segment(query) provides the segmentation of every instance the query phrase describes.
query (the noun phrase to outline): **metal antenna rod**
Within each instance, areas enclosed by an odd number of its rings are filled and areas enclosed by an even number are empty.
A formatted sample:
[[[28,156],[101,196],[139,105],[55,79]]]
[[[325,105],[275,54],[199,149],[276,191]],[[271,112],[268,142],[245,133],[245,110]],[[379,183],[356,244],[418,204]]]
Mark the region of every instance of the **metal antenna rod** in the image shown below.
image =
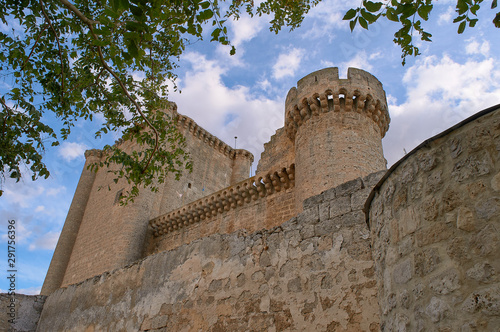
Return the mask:
[[[236,144],[237,136],[233,137],[235,138],[235,143],[234,147],[236,150]]]

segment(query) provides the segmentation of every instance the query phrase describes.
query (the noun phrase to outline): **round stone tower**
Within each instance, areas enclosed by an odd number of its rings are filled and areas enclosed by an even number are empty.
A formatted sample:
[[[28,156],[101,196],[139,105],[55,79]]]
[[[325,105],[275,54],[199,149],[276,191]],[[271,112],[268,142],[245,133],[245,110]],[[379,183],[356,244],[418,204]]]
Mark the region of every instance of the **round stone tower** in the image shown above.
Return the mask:
[[[382,140],[388,128],[390,120],[387,108],[386,96],[381,83],[372,75],[360,69],[348,68],[348,79],[339,79],[338,68],[327,68],[312,73],[299,80],[296,88],[291,88],[286,98],[285,111],[285,126],[287,136],[294,142],[295,148],[296,187],[297,191],[296,197],[298,206],[302,206],[303,199],[319,194],[323,191],[359,177],[362,177],[374,172],[386,169],[386,161],[383,155]]]

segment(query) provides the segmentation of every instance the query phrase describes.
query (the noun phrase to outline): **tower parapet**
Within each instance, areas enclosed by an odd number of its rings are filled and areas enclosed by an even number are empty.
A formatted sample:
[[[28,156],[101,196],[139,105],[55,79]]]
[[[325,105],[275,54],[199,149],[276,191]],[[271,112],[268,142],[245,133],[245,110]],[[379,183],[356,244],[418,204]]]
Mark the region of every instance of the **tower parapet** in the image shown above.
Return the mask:
[[[337,186],[348,181],[386,168],[386,161],[383,155],[381,140],[388,129],[390,120],[387,108],[386,96],[381,83],[372,75],[360,69],[349,68],[347,79],[339,79],[338,68],[327,68],[312,73],[299,80],[296,88],[291,88],[287,96],[285,106],[285,123],[286,135],[294,142],[296,171],[297,191],[296,202],[299,207],[305,198],[316,195],[329,188]]]
[[[318,116],[322,113],[332,112],[354,112],[362,114],[372,119],[379,128],[381,137],[384,137],[388,129],[390,120],[385,92],[380,81],[368,72],[354,68],[348,68],[348,79],[339,79],[338,67],[324,69],[311,73],[298,81],[297,86],[290,89],[285,102],[285,126],[288,137],[293,140],[300,126],[313,116]]]

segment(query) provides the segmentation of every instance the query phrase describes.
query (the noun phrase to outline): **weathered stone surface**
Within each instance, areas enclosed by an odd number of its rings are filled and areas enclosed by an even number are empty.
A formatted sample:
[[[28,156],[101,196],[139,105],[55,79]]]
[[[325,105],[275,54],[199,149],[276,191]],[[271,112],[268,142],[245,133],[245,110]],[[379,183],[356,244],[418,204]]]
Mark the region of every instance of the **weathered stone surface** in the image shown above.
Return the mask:
[[[13,296],[6,293],[0,293],[0,305],[2,309],[2,313],[0,316],[0,327],[6,331],[11,331],[28,332],[35,331],[39,320],[46,297],[42,295],[34,295],[30,296],[28,295],[16,294]],[[11,320],[15,322],[11,324]]]
[[[435,293],[439,295],[443,295],[448,294],[460,288],[460,278],[459,274],[457,270],[453,268],[448,270],[433,278],[430,282],[429,286],[433,291]]]
[[[320,206],[328,202],[317,200],[317,205],[312,205],[297,216],[277,227],[268,230],[211,235],[169,251],[160,252],[125,268],[57,291],[48,298],[39,327],[40,331],[84,330],[90,326],[95,330],[166,331],[190,330],[203,331],[292,330],[296,331],[323,330],[337,326],[353,331],[377,331],[378,315],[376,277],[369,244],[369,232],[362,212],[358,210],[343,214],[336,222],[332,219],[320,220]],[[332,316],[340,325],[332,324]],[[351,191],[347,196],[350,205]]]
[[[497,331],[500,324],[500,284],[497,274],[500,267],[500,197],[498,193],[498,176],[500,169],[500,158],[498,139],[500,135],[500,111],[496,110],[457,129],[427,144],[425,148],[416,151],[395,168],[375,194],[370,206],[370,221],[372,240],[372,256],[375,260],[380,291],[391,296],[381,296],[379,302],[382,309],[381,325],[388,330],[435,331]],[[397,293],[397,302],[391,295]],[[410,273],[412,263],[414,275]]]
[[[406,283],[412,278],[413,274],[413,268],[412,263],[410,259],[407,259],[395,265],[395,266],[393,274],[394,282],[398,284],[404,284]]]

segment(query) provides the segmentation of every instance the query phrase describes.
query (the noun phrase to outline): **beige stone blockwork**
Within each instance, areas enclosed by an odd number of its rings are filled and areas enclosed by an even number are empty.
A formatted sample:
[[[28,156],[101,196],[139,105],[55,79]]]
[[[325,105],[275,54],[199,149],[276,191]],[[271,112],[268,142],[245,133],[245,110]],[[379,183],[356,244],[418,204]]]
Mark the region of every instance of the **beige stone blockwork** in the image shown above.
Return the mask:
[[[381,325],[383,330],[416,331],[430,330],[447,331],[498,331],[500,320],[500,197],[495,185],[495,179],[500,172],[500,109],[496,107],[481,113],[448,131],[433,138],[410,153],[393,167],[385,180],[376,191],[370,206],[370,221],[373,256],[375,260],[381,310]]]

